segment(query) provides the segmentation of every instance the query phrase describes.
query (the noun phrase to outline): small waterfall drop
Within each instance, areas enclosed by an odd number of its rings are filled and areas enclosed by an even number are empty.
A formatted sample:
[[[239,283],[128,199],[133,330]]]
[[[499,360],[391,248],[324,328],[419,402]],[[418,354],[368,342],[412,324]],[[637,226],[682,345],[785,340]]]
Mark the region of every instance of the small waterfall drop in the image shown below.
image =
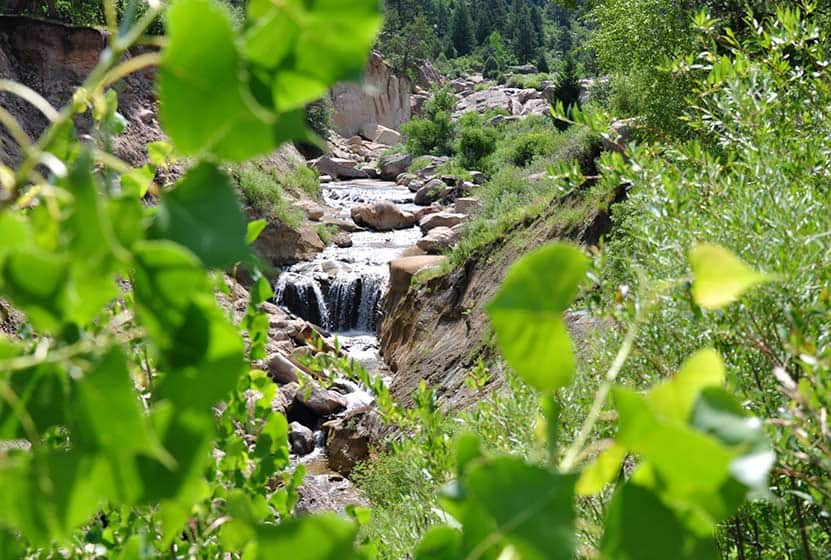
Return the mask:
[[[296,315],[320,326],[328,327],[329,317],[324,295],[319,284],[314,278],[292,273],[287,273],[280,276],[275,292],[275,298],[278,303]]]

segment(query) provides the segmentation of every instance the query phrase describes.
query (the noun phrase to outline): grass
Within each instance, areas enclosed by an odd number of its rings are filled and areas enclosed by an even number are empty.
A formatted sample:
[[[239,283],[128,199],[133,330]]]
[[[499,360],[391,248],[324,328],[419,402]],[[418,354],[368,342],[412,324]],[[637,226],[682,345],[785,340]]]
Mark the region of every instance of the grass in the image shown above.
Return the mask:
[[[544,451],[536,437],[535,426],[539,408],[533,391],[512,375],[508,375],[504,389],[484,396],[476,405],[452,416],[439,415],[437,424],[426,433],[411,434],[391,449],[381,453],[370,462],[358,466],[353,474],[357,485],[373,504],[373,514],[370,522],[362,527],[360,537],[377,542],[380,559],[396,560],[409,557],[426,531],[442,522],[437,497],[442,485],[452,479],[455,471],[455,458],[452,443],[455,437],[463,433],[475,433],[482,439],[483,449],[490,452],[515,454],[525,457],[543,457]]]
[[[513,74],[508,77],[506,85],[509,87],[521,89],[530,89],[543,90],[543,82],[551,82],[552,84],[556,84],[560,81],[560,77],[556,74],[552,73],[540,73],[536,74],[525,75],[517,74]]]
[[[231,173],[236,180],[243,203],[248,206],[257,214],[267,219],[279,221],[290,227],[295,228],[299,226],[303,219],[303,213],[292,206],[279,182],[269,173],[264,171],[254,164],[249,163],[232,168]]]
[[[421,156],[414,159],[408,169],[409,173],[417,174],[423,170],[429,167],[433,164],[433,156]]]
[[[293,169],[283,176],[276,180],[287,190],[299,195],[304,194],[315,200],[320,200],[322,191],[318,171],[304,165]]]
[[[340,230],[336,225],[330,224],[320,224],[315,228],[316,232],[320,238],[324,243],[328,245],[332,240],[334,236],[338,234]]]

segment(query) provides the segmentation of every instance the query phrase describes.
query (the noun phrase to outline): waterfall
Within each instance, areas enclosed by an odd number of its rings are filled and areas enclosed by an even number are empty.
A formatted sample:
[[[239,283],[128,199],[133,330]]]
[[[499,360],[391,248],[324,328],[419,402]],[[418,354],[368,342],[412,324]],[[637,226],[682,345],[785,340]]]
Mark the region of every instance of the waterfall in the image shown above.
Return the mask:
[[[386,280],[382,275],[349,275],[337,277],[331,282],[325,295],[319,282],[313,277],[288,272],[280,277],[276,290],[276,301],[293,313],[311,322],[336,332],[358,331],[363,332],[374,332],[377,324],[378,307]]]
[[[335,279],[330,288],[327,300],[330,318],[329,328],[336,331],[351,331],[374,332],[377,322],[378,305],[384,285],[384,277],[367,274],[366,276],[354,276]]]
[[[283,274],[278,281],[275,298],[278,303],[296,315],[305,319],[317,325],[328,327],[329,321],[329,316],[324,296],[317,281],[313,278],[296,274]]]

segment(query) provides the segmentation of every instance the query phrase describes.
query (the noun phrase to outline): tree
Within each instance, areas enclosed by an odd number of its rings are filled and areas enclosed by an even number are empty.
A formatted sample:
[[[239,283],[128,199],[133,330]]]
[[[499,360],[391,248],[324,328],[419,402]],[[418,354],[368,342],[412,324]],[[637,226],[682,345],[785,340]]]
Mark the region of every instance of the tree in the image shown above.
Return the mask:
[[[451,43],[457,54],[462,56],[470,53],[473,49],[475,45],[475,37],[473,29],[473,23],[466,0],[459,0],[456,4],[451,19],[450,31],[451,35]]]

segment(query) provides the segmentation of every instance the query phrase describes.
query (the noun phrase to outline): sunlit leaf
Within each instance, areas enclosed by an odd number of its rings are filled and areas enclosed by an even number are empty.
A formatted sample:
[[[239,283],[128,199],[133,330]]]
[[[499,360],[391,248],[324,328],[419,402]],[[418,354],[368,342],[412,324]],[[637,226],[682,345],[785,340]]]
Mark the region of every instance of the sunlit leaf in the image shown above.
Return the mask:
[[[718,309],[726,306],[735,301],[746,291],[758,284],[768,280],[768,277],[753,270],[732,253],[723,247],[707,244],[699,244],[690,251],[690,262],[694,276],[692,291],[695,302],[702,307],[710,309]]]
[[[575,367],[572,343],[562,315],[575,298],[589,265],[588,258],[575,247],[565,244],[553,244],[528,254],[512,267],[497,295],[487,308],[501,350],[507,362],[522,378],[539,391],[554,390],[569,384],[573,378]]]

